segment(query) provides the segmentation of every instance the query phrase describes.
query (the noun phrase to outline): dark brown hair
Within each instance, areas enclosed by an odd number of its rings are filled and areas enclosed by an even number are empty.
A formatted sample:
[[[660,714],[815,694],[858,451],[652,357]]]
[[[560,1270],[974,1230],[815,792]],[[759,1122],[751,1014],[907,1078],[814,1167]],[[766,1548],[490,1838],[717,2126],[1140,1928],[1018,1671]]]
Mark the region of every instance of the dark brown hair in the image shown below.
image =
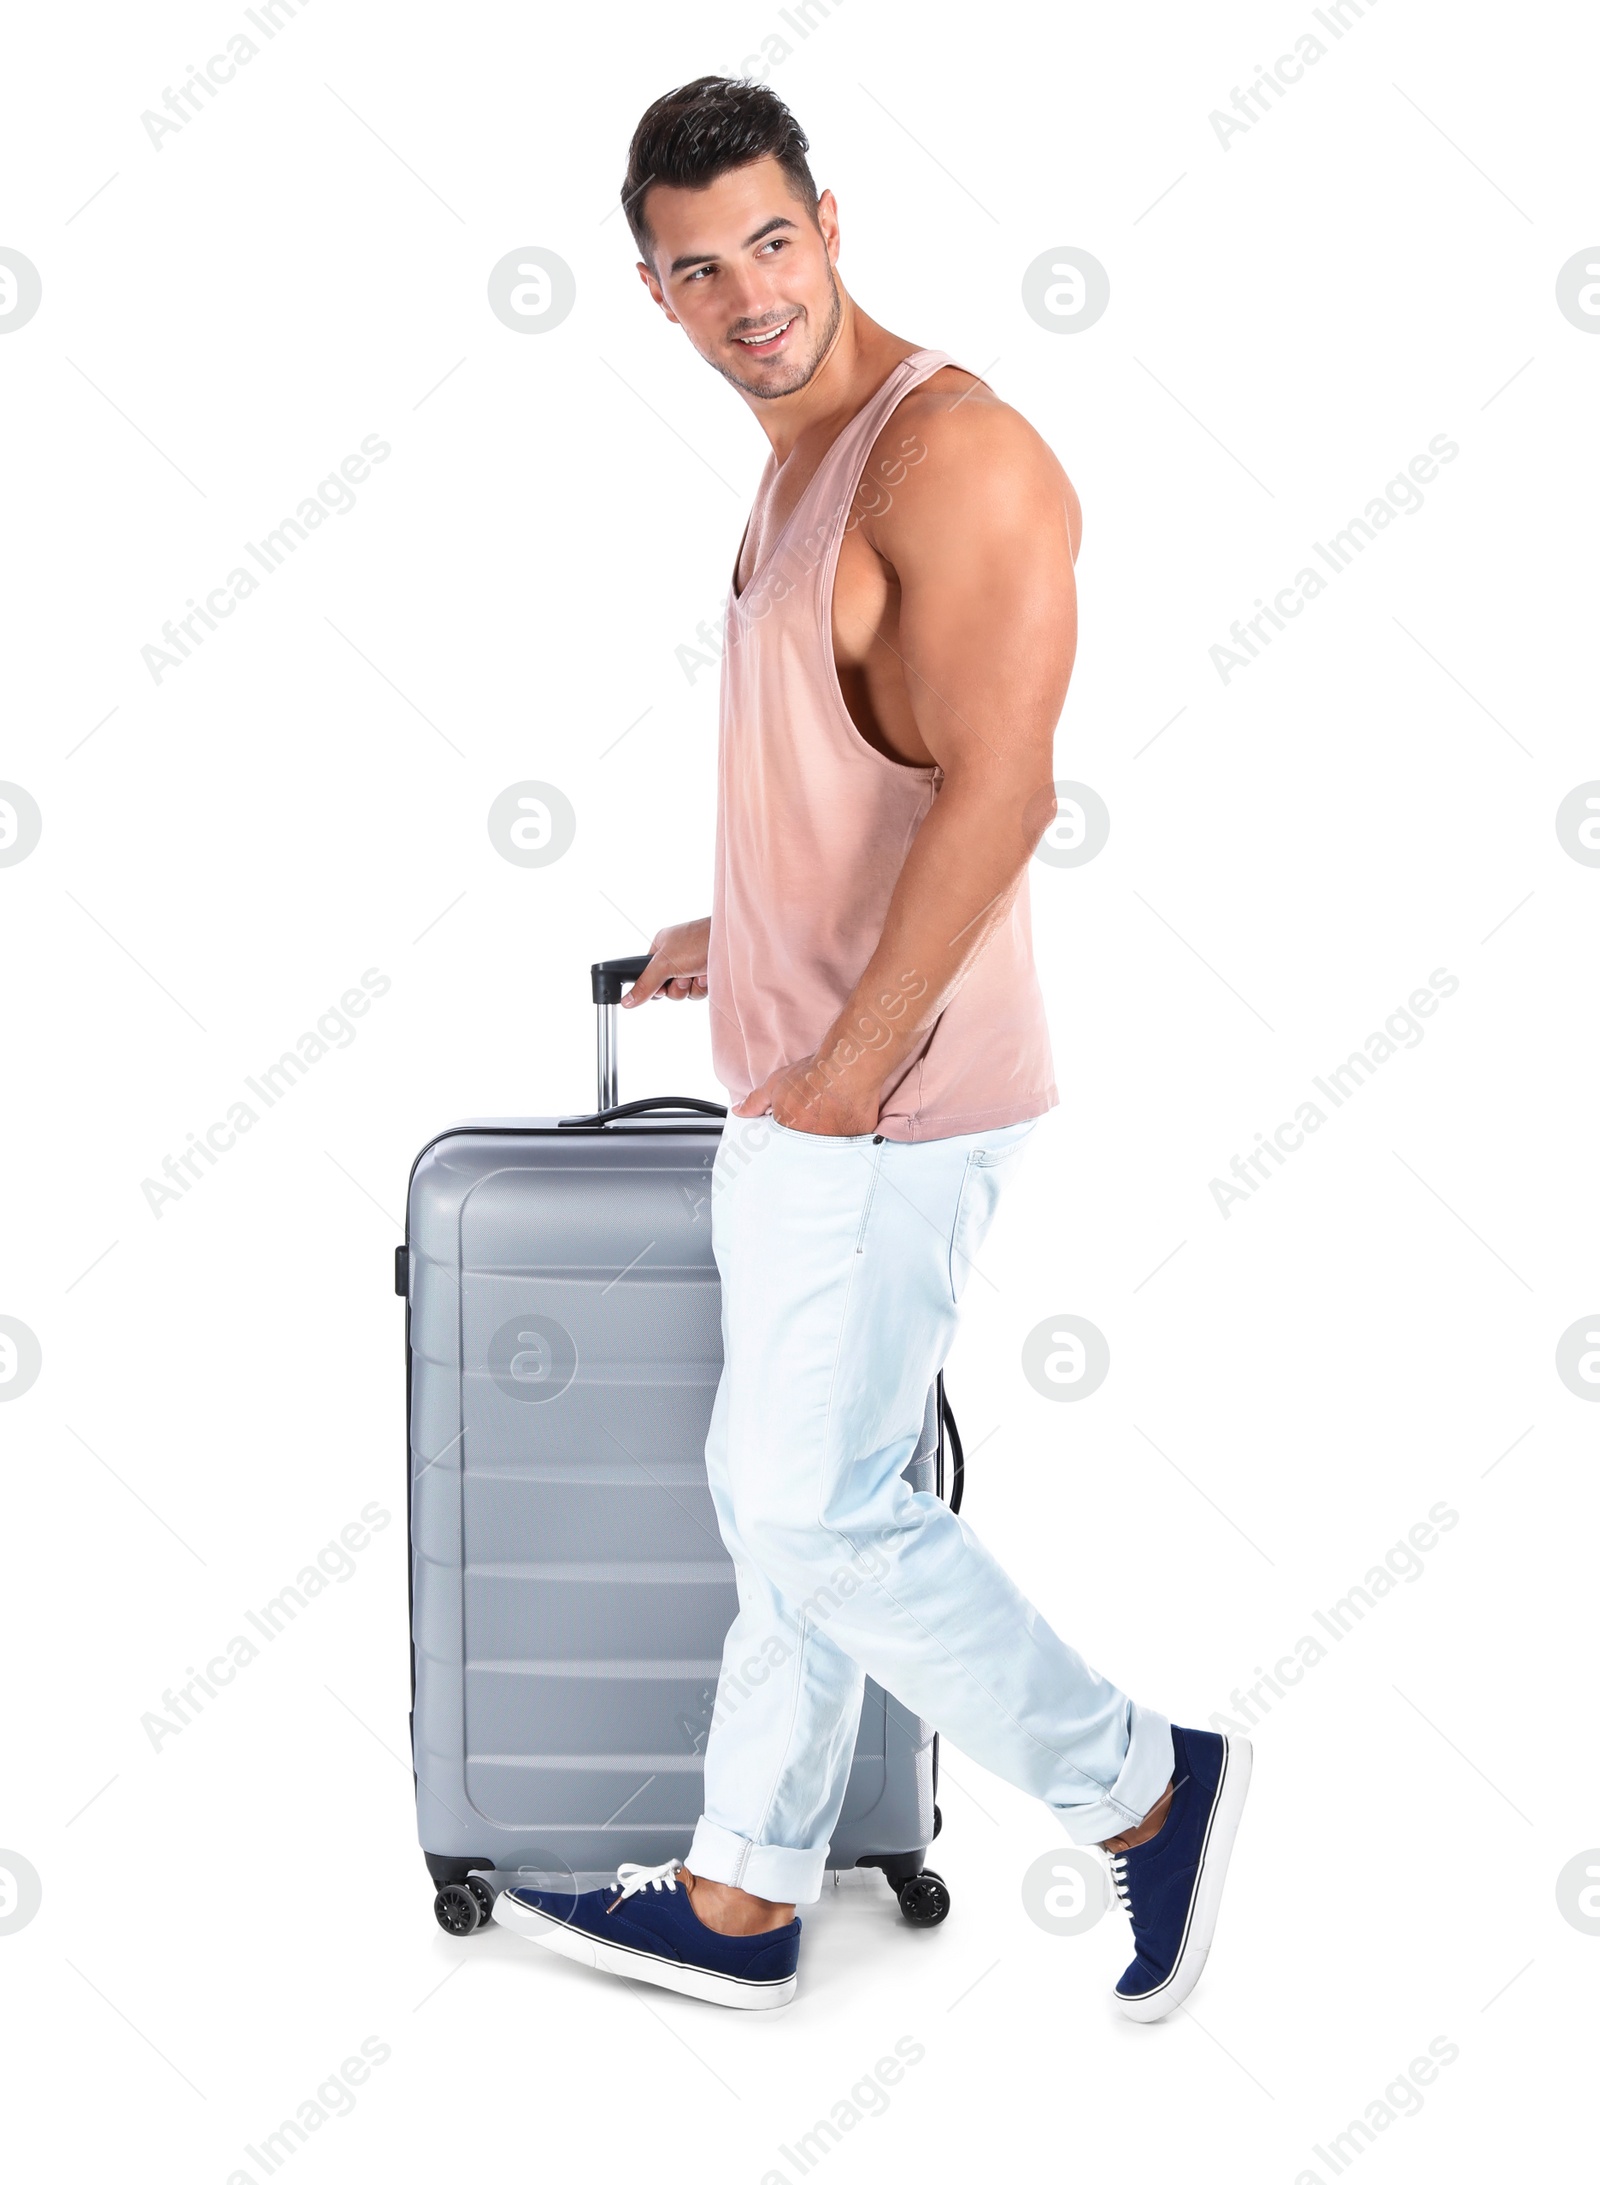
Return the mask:
[[[643,212],[649,187],[654,184],[691,189],[702,188],[727,171],[769,156],[777,160],[789,179],[794,194],[814,216],[819,196],[807,161],[808,139],[785,104],[766,86],[749,81],[706,76],[664,94],[647,109],[634,132],[621,194],[623,207],[642,257],[650,261],[654,241]]]

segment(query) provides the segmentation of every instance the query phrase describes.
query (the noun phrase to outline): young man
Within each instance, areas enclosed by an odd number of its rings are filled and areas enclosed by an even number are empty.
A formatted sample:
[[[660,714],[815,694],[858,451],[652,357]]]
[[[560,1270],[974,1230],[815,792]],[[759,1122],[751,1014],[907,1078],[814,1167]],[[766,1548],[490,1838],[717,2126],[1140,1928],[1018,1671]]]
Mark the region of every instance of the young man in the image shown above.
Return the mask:
[[[725,1362],[707,1448],[708,1477],[740,1592],[724,1662],[765,1655],[773,1673],[714,1721],[705,1756],[705,1810],[684,1863],[620,1870],[617,1885],[575,1899],[518,1888],[498,1899],[499,1919],[580,1961],[742,2008],[770,2007],[795,1993],[801,1905],[818,1897],[857,1733],[864,1671],[981,1764],[1046,1800],[1074,1839],[1106,1849],[1137,1950],[1115,1993],[1131,2018],[1160,2019],[1189,1994],[1203,1965],[1251,1766],[1248,1744],[1178,1727],[1124,1696],[1059,1640],[957,1516],[900,1477],[918,1439],[927,1391],[950,1346],[966,1271],[1037,1118],[1056,1102],[1044,1011],[1032,964],[1025,874],[1054,809],[1052,745],[1074,658],[1078,500],[1055,458],[1030,426],[969,373],[873,323],[838,283],[838,207],[814,186],[799,125],[767,88],[708,77],[664,96],[638,124],[622,194],[651,298],[751,408],[772,448],[734,571],[723,662],[717,852],[712,916],[662,930],[625,1007],[662,995],[710,999],[715,1062],[734,1109],[718,1153],[711,1220],[722,1285]]]

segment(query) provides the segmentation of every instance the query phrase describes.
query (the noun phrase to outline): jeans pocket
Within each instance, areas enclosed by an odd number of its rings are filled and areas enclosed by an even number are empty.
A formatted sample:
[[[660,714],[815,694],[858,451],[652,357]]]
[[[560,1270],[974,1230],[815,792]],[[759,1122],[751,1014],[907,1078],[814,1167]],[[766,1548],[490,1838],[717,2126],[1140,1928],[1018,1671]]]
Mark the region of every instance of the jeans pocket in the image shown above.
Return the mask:
[[[858,1256],[864,1252],[869,1221],[875,1199],[883,1158],[883,1147],[880,1143],[872,1157],[866,1192],[856,1238],[855,1251]],[[860,1145],[866,1141],[855,1139],[847,1142]]]
[[[964,1244],[969,1208],[974,1195],[974,1184],[978,1169],[978,1156],[969,1151],[958,1191],[947,1257],[947,1281],[952,1302],[958,1304],[970,1259]]]
[[[972,1157],[976,1165],[990,1170],[1007,1170],[1014,1164],[1026,1148],[1036,1127],[1035,1121],[1031,1119],[1024,1124],[1010,1127],[999,1140],[977,1148]]]
[[[792,1127],[781,1124],[774,1115],[769,1113],[761,1119],[784,1138],[826,1147],[865,1146],[878,1142],[875,1134],[844,1135],[796,1130]]]
[[[958,1303],[971,1267],[992,1223],[1000,1197],[1035,1128],[1031,1120],[1020,1126],[1010,1126],[1002,1136],[974,1146],[969,1152],[958,1195],[949,1248],[948,1271],[951,1300]]]

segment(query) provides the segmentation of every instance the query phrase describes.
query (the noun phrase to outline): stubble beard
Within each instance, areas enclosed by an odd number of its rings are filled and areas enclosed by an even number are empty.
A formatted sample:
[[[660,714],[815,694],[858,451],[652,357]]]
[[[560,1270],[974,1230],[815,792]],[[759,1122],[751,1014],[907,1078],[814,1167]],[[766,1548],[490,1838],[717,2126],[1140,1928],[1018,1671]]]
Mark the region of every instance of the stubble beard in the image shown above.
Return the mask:
[[[831,353],[842,321],[842,297],[830,265],[828,272],[831,303],[827,323],[810,357],[793,365],[788,373],[779,380],[753,384],[740,377],[735,369],[719,361],[715,367],[740,392],[755,400],[776,399],[796,393],[809,384]]]

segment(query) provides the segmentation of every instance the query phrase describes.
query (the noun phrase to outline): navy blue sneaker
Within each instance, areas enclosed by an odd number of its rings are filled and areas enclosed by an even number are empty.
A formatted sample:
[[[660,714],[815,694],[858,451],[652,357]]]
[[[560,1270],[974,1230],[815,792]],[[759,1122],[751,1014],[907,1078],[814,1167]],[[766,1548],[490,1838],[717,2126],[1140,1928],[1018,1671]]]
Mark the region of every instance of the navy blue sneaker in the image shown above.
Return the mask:
[[[675,1881],[680,1862],[675,1859],[653,1868],[630,1864],[619,1866],[617,1882],[603,1889],[580,1893],[519,1887],[501,1892],[495,1903],[495,1921],[576,1962],[733,2008],[766,2009],[790,2002],[796,1991],[801,1920],[748,1937],[725,1936],[703,1925]]]
[[[1224,1879],[1251,1774],[1252,1748],[1245,1740],[1174,1726],[1174,1790],[1162,1827],[1146,1843],[1109,1857],[1116,1895],[1131,1919],[1136,1955],[1116,1985],[1116,1998],[1126,2015],[1143,2023],[1164,2018],[1188,1997],[1200,1978],[1213,1937]]]

